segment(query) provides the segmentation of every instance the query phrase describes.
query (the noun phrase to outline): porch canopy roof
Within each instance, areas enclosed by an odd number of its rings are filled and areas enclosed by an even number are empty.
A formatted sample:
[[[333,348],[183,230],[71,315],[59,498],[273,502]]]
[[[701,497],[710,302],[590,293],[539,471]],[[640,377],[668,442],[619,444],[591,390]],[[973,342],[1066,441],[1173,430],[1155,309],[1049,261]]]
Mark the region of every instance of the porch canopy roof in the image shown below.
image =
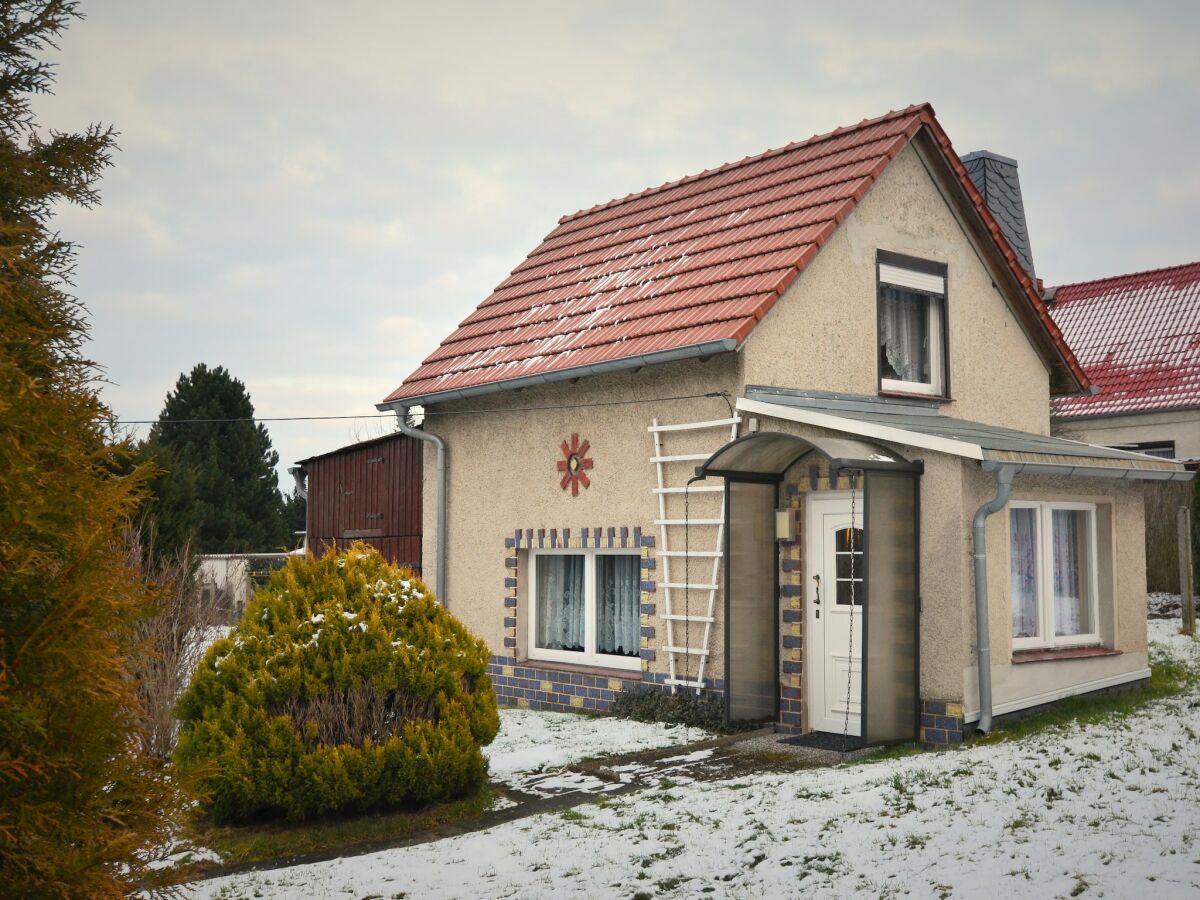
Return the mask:
[[[734,440],[717,450],[697,471],[697,475],[756,480],[778,480],[795,462],[814,450],[828,459],[833,470],[847,469],[874,470],[887,469],[920,472],[921,465],[908,462],[895,451],[874,443],[848,437],[820,436],[803,437],[777,432],[755,432]]]
[[[940,413],[936,402],[807,391],[761,386],[747,386],[745,396],[736,402],[738,411],[816,426],[856,437],[846,441],[899,460],[897,453],[873,442],[882,441],[978,460],[986,471],[1010,466],[1018,473],[1154,480],[1190,480],[1194,474],[1177,461],[949,417]],[[839,438],[803,438],[810,443],[843,440]],[[838,452],[830,458],[845,458],[850,455]],[[735,449],[736,441],[717,453]],[[702,468],[706,469],[716,461],[710,459]],[[847,462],[847,467],[863,467]]]

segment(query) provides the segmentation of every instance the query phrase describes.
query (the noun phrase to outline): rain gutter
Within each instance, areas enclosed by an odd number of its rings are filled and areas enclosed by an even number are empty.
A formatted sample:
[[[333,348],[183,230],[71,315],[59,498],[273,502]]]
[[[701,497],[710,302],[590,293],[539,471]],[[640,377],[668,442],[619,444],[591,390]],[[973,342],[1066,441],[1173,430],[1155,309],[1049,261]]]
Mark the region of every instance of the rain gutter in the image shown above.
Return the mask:
[[[442,438],[423,430],[411,427],[407,422],[408,408],[404,406],[395,406],[399,433],[433,445],[436,450],[436,571],[433,592],[444,608],[449,609],[448,600],[445,593],[447,566],[447,482],[446,445]]]
[[[1188,481],[1195,477],[1195,472],[1184,469],[1142,469],[1063,464],[1026,463],[997,460],[984,460],[981,465],[985,471],[996,472],[1006,469],[1011,469],[1016,474],[1069,476],[1074,477],[1093,477],[1120,480]]]
[[[985,524],[988,517],[1006,506],[1015,474],[1013,466],[1002,466],[995,471],[997,486],[996,497],[980,506],[976,511],[973,518],[974,587],[976,616],[979,699],[980,703],[977,730],[981,733],[987,734],[992,726],[992,693],[988,607],[987,562]]]
[[[445,391],[406,397],[375,404],[380,411],[407,409],[415,405],[427,406],[434,403],[474,397],[548,383],[569,380],[581,377],[635,369],[650,365],[687,359],[703,358],[738,349],[735,339],[722,339],[689,346],[659,351],[598,363],[573,367]]]

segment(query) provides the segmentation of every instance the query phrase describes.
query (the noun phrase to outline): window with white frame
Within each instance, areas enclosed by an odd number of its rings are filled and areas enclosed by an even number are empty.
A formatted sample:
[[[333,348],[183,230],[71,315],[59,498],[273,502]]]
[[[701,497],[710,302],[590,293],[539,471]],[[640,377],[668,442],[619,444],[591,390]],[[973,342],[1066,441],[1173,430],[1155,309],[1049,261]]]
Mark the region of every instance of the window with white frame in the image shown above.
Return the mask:
[[[628,552],[567,550],[531,552],[529,562],[529,658],[626,669],[640,669],[640,553]]]
[[[941,396],[946,394],[946,365],[945,316],[946,272],[944,265],[909,258],[880,251],[878,267],[878,330],[880,390]]]
[[[1095,505],[1077,503],[1012,501],[1009,511],[1013,650],[1059,647],[1099,643],[1096,514]]]

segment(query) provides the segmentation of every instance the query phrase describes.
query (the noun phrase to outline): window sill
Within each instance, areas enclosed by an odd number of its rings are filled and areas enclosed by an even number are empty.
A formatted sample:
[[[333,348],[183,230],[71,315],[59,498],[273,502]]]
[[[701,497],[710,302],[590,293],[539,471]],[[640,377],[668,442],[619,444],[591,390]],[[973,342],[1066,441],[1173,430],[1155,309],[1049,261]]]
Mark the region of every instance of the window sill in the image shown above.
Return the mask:
[[[1026,663],[1057,660],[1099,657],[1120,655],[1121,651],[1096,645],[1075,647],[1048,649],[1019,650],[1012,653],[1012,664],[1016,665]]]
[[[880,397],[887,397],[911,400],[924,400],[933,403],[942,404],[953,402],[953,398],[947,395],[920,393],[922,392],[908,392],[893,390],[881,389],[877,392]]]
[[[608,677],[619,677],[628,680],[640,681],[644,677],[639,664],[639,669],[612,668],[593,665],[573,664],[526,657],[518,660],[516,665],[522,667],[543,669],[566,672],[574,674]]]

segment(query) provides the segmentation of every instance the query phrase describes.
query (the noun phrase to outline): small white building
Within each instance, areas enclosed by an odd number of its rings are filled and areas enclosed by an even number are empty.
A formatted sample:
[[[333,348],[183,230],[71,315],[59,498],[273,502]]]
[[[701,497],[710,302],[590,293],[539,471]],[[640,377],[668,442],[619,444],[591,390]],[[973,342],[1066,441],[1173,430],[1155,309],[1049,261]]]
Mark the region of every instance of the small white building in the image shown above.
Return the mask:
[[[288,557],[297,553],[304,554],[303,549],[289,553],[227,554],[201,555],[197,572],[201,603],[218,611],[222,620],[235,621],[241,617],[247,602],[257,587],[265,584],[271,573],[285,565]]]

